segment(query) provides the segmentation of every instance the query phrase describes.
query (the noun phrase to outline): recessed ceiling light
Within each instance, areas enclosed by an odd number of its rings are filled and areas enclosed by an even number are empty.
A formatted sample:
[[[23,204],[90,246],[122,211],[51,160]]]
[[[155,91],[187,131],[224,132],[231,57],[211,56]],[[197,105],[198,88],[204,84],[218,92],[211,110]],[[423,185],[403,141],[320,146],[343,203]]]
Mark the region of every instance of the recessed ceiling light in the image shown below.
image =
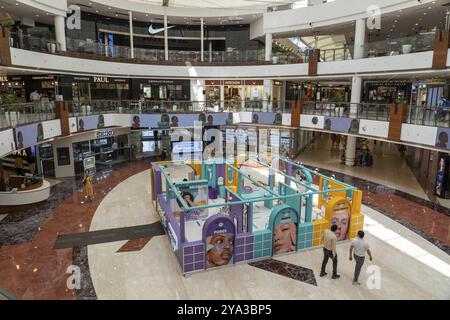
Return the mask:
[[[425,12],[422,14],[426,15],[428,13]]]
[[[394,23],[397,23],[398,21],[399,20],[394,20]]]
[[[36,14],[36,17],[39,17],[39,14]],[[2,6],[2,8],[3,8],[3,7]]]
[[[148,17],[148,14],[146,14],[146,17]]]
[[[118,15],[119,14],[115,14],[116,18]]]
[[[418,26],[418,23],[414,24],[417,26]]]
[[[428,7],[428,9],[431,9],[433,7]]]
[[[97,10],[94,12],[99,13],[99,11]]]
[[[111,7],[108,7],[109,10],[111,10]]]

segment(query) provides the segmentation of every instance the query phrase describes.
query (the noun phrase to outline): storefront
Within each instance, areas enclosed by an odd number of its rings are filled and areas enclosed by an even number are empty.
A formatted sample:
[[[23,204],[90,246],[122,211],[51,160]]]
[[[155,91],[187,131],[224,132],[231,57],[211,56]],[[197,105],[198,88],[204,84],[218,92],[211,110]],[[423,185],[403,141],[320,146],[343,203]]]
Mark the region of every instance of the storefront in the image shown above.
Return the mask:
[[[171,101],[190,100],[190,80],[166,79],[131,79],[132,91],[132,100],[138,100],[142,98],[147,100],[164,101]]]
[[[205,99],[208,106],[216,106],[220,105],[223,89],[222,91],[223,81],[221,80],[205,80]]]
[[[447,80],[443,79],[433,79],[429,80],[426,80],[415,83],[412,86],[412,103],[417,106],[426,107],[435,107],[439,105],[439,101],[442,97],[447,98],[448,96],[448,85]]]
[[[74,102],[85,103],[94,100],[130,100],[130,80],[125,78],[117,78],[101,76],[60,76],[58,84],[60,94],[63,95],[64,100],[73,100]]]
[[[0,94],[2,103],[22,103],[26,102],[25,80],[20,76],[0,76]]]
[[[120,162],[129,161],[131,158],[128,133],[116,134],[116,129],[109,129],[95,132],[95,139],[75,142],[72,146],[73,150],[73,156],[76,176],[83,175],[86,169],[95,169],[95,171],[102,170]]]
[[[408,105],[411,101],[412,83],[405,81],[379,81],[375,82],[371,81],[366,81],[364,84],[364,102],[391,103],[398,101],[406,102]]]

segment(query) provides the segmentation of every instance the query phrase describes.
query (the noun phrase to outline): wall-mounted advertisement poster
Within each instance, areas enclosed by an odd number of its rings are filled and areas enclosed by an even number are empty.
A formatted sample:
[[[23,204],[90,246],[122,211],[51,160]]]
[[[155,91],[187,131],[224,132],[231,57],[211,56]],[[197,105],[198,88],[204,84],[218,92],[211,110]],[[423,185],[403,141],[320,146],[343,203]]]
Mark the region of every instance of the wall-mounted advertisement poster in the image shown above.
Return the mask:
[[[44,140],[44,131],[42,122],[32,124],[15,128],[16,145],[18,149],[26,148],[40,142]]]
[[[259,124],[278,125],[282,125],[282,115],[281,113],[267,112],[253,112],[252,115],[252,123]]]
[[[436,141],[435,146],[439,148],[446,149],[450,149],[450,144],[447,142],[449,142],[450,130],[449,128],[440,128],[437,130]]]
[[[228,217],[223,217],[215,216],[212,221],[208,220],[205,224],[206,231],[204,234],[206,245],[206,267],[210,268],[227,265],[233,263],[235,232],[235,226]]]
[[[325,117],[324,124],[324,129],[327,130],[339,132],[348,133],[358,134],[359,130],[359,120],[357,119],[337,117]]]
[[[438,158],[438,166],[437,170],[436,179],[435,193],[438,197],[445,198],[446,195],[447,183],[449,167],[449,156],[446,154],[439,153]]]
[[[283,207],[279,208],[274,208],[272,214],[275,217],[273,225],[273,255],[289,252],[296,251],[297,239],[297,225],[298,221],[297,216],[295,212],[292,208],[288,207]]]
[[[100,128],[104,128],[105,124],[104,117],[103,115],[93,115],[89,116],[77,117],[77,132],[83,132],[89,130],[97,129]]]

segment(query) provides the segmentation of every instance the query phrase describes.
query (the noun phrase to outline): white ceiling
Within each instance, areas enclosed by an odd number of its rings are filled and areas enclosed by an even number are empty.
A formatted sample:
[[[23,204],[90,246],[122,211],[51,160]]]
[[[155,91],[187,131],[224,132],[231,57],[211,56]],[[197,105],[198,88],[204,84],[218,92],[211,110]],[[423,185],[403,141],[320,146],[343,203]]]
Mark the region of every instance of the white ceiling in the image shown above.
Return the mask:
[[[209,8],[214,9],[240,9],[247,8],[253,9],[264,8],[289,4],[296,0],[274,0],[270,1],[260,0],[166,0],[168,1],[160,0],[127,0],[131,2],[150,4],[153,5],[162,6],[163,2],[167,2],[167,7],[186,8],[200,8],[205,9]]]

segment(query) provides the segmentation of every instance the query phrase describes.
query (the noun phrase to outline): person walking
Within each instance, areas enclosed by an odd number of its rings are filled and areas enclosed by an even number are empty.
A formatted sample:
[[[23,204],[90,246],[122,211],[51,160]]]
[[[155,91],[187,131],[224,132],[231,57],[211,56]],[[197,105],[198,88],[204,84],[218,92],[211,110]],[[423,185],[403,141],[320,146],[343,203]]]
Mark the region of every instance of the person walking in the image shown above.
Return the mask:
[[[85,172],[85,178],[84,176],[83,182],[85,186],[85,198],[88,198],[91,202],[93,199],[93,192],[91,178],[88,172]]]
[[[361,285],[358,281],[359,275],[365,260],[365,255],[367,251],[371,262],[372,260],[372,255],[368,244],[363,239],[365,235],[364,231],[360,230],[357,234],[357,237],[352,240],[349,253],[349,260],[352,261],[352,252],[356,263],[355,268],[354,274],[353,285]]]
[[[323,250],[324,254],[321,270],[320,277],[323,277],[328,274],[325,271],[327,263],[329,258],[331,258],[333,262],[333,272],[332,279],[337,279],[341,277],[337,272],[337,263],[338,263],[337,259],[336,246],[337,238],[335,232],[338,227],[333,224],[330,229],[326,230],[325,231],[323,236],[324,244]]]
[[[24,174],[24,164],[23,160],[20,156],[16,156],[15,160],[15,164],[16,172],[18,176],[23,176]]]

